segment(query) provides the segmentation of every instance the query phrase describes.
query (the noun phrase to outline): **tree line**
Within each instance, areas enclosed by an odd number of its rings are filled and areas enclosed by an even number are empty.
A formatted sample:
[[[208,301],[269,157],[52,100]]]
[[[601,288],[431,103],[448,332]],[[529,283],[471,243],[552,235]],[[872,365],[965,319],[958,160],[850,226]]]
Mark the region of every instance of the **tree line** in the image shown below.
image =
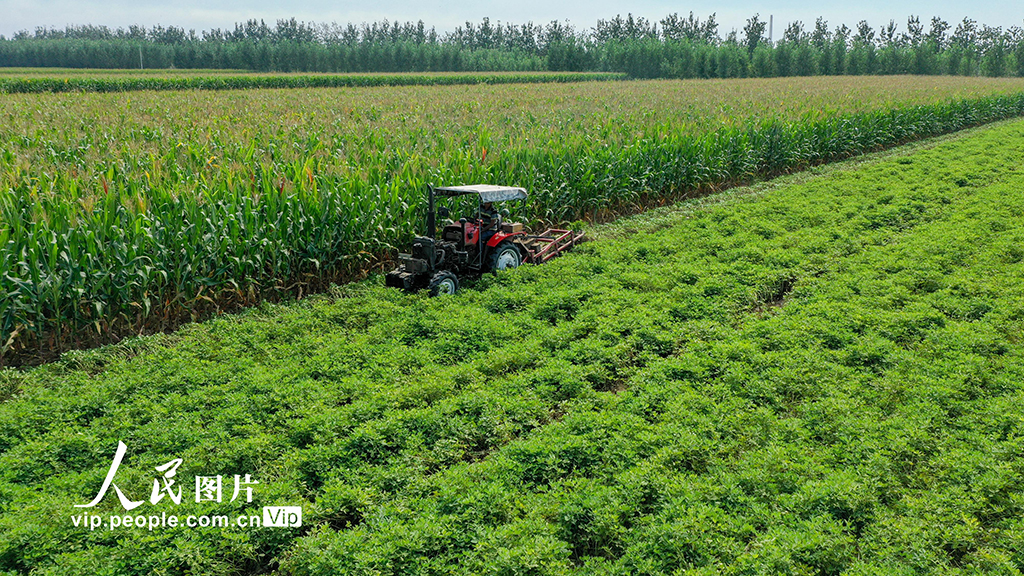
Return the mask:
[[[767,37],[767,22],[757,14],[748,19],[742,30],[720,35],[715,13],[704,19],[690,15],[672,14],[656,22],[631,15],[598,21],[595,27],[582,30],[556,20],[545,25],[492,22],[487,18],[441,33],[420,22],[380,22],[344,25],[278,20],[273,27],[257,19],[235,24],[234,29],[188,30],[172,26],[115,28],[88,25],[20,31],[11,38],[0,37],[0,67],[247,69],[257,71],[352,72],[501,71],[623,71],[635,77],[714,78],[860,74],[928,74],[1024,76],[1024,29],[991,27],[966,18],[954,25],[936,16],[926,26],[917,15],[909,17],[903,30],[893,21],[876,29],[863,20],[852,29],[843,24],[833,28],[821,17],[810,27],[799,21],[789,23],[778,40]]]

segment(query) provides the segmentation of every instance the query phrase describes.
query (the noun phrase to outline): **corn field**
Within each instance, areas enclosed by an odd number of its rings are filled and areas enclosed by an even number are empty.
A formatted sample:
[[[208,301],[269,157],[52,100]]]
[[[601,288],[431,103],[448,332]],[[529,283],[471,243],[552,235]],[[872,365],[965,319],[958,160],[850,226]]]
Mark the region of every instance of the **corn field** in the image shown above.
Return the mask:
[[[137,92],[114,94],[10,94],[0,97],[0,343],[0,362],[20,362],[44,352],[170,327],[228,306],[250,304],[281,293],[298,294],[355,274],[392,253],[421,225],[424,185],[490,182],[520,185],[531,191],[527,220],[553,222],[595,218],[735,182],[773,174],[1024,113],[1024,80],[940,77],[794,79],[614,82],[576,84],[436,86],[206,92]]]

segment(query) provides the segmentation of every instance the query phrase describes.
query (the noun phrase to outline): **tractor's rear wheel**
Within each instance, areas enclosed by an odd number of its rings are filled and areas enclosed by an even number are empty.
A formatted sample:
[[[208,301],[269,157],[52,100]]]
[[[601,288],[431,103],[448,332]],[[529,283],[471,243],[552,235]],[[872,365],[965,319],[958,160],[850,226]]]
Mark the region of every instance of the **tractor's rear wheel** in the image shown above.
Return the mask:
[[[495,247],[490,258],[490,271],[495,272],[518,267],[522,261],[521,254],[516,246],[509,242],[502,242]]]
[[[458,288],[458,281],[457,277],[454,273],[447,271],[440,271],[433,276],[428,286],[430,296],[435,297],[441,295],[450,295],[455,294]]]

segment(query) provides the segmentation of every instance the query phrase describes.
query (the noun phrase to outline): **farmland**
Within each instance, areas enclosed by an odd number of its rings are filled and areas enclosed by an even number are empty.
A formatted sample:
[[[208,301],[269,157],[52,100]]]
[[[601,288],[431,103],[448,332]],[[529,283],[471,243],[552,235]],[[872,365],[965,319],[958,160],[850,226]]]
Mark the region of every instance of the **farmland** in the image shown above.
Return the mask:
[[[736,574],[1016,574],[1024,567],[1022,383],[1024,379],[1024,122],[1013,121],[668,207],[591,229],[597,240],[551,263],[487,278],[452,298],[434,299],[383,289],[379,276],[288,305],[264,304],[248,312],[99,350],[68,353],[58,362],[28,371],[0,371],[7,398],[0,410],[0,570],[65,575],[179,573],[384,574]],[[302,505],[305,516],[302,529],[83,529],[68,520],[102,483],[118,440],[129,447],[116,484],[135,499],[149,492],[156,466],[181,457],[179,476],[250,474],[259,481],[253,506]],[[245,503],[196,503],[186,496],[180,505],[145,503],[140,510],[185,514],[240,513]],[[118,500],[110,493],[95,512],[120,514]]]
[[[367,270],[409,236],[421,216],[422,190],[427,183],[502,181],[522,185],[533,193],[527,220],[552,222],[595,219],[708,190],[1021,113],[1024,108],[1023,80],[1009,79],[855,77],[829,79],[610,82],[532,86],[465,86],[101,94],[13,94],[0,97],[0,271],[0,289],[8,295],[0,304],[0,352],[28,359],[39,353],[177,326],[184,320],[286,294],[302,294]]]
[[[335,88],[397,86],[423,86],[477,84],[524,84],[583,82],[623,80],[626,75],[621,73],[535,72],[438,73],[395,74],[381,73],[355,74],[267,74],[214,71],[142,71],[64,70],[16,69],[12,71],[5,70],[0,82],[0,93],[112,92],[149,91],[268,89],[273,88]]]

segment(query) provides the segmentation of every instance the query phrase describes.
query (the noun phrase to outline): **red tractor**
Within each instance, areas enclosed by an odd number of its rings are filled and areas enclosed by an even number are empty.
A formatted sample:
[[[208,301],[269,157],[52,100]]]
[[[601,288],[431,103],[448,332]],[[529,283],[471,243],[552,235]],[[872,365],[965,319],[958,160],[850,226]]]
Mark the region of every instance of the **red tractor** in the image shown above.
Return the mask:
[[[399,254],[399,267],[386,275],[386,285],[412,291],[428,288],[432,296],[455,293],[459,285],[459,278],[468,276],[477,277],[484,273],[517,267],[523,263],[542,263],[571,248],[583,238],[583,233],[550,228],[540,235],[527,234],[520,222],[506,222],[509,210],[496,210],[493,204],[526,200],[527,194],[523,188],[489,185],[436,187],[428,187],[428,208],[426,220],[426,236],[415,236],[410,253]],[[448,206],[435,207],[436,202],[456,203],[466,197],[473,198],[471,214],[456,221],[448,220],[451,211]],[[446,221],[438,238],[436,222],[438,218]]]

